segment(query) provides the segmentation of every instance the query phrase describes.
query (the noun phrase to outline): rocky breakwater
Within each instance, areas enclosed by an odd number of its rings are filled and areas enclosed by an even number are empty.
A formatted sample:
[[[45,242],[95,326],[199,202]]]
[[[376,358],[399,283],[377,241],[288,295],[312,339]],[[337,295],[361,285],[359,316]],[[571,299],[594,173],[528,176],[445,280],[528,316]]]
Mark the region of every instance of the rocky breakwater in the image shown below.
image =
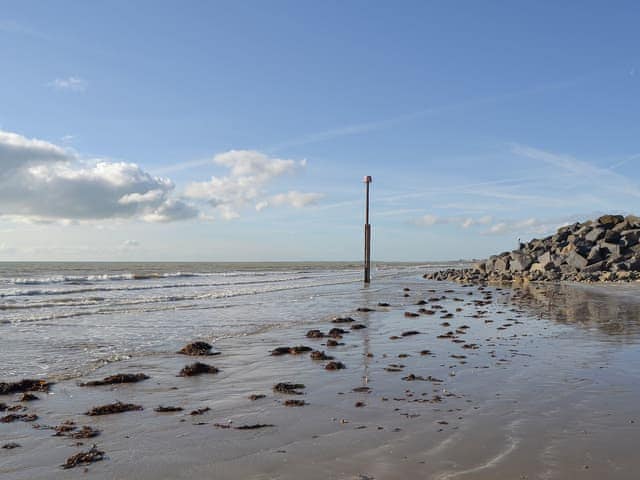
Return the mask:
[[[452,269],[425,274],[423,278],[464,282],[569,281],[592,282],[623,281],[633,281],[640,280],[640,216],[603,215],[597,219],[561,227],[554,235],[541,239],[535,239],[521,244],[519,249],[493,256],[467,269]]]

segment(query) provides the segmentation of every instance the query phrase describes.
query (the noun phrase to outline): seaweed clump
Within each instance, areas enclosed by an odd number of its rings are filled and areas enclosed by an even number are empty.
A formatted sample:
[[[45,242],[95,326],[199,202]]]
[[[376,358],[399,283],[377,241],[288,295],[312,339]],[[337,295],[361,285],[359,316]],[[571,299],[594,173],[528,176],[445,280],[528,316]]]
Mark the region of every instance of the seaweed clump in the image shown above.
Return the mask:
[[[206,342],[202,341],[196,341],[186,345],[180,350],[177,353],[190,356],[206,356],[219,355],[221,352],[213,352],[210,350],[214,347]]]
[[[84,414],[91,416],[98,416],[111,414],[120,413],[131,411],[136,411],[143,410],[143,406],[132,404],[126,404],[119,401],[114,403],[101,406],[94,407]]]
[[[64,469],[68,469],[73,468],[80,465],[87,465],[104,459],[105,455],[103,451],[98,450],[97,445],[94,444],[88,451],[84,452],[80,452],[68,458],[65,463],[60,466]]]
[[[299,395],[304,394],[298,390],[306,388],[304,384],[296,384],[284,382],[276,384],[273,388],[274,392],[288,394]]]
[[[186,366],[180,371],[179,376],[185,377],[189,376],[193,376],[203,374],[215,374],[219,372],[219,369],[213,366],[199,362],[194,363]]]
[[[97,380],[81,383],[80,386],[87,387],[110,385],[118,384],[131,383],[136,383],[145,380],[149,378],[146,374],[142,373],[138,373],[136,374],[117,374],[110,376],[106,377],[101,380]]]
[[[33,379],[24,379],[17,382],[0,382],[0,395],[6,395],[14,393],[21,393],[31,391],[48,392],[52,383],[43,380]]]

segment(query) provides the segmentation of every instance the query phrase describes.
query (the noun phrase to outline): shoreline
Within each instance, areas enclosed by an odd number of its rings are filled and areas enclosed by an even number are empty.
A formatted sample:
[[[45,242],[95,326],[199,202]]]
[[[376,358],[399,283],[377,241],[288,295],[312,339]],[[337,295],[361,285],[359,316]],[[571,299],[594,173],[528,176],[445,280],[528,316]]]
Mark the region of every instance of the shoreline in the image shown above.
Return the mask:
[[[456,285],[456,283],[402,280],[410,292],[394,286],[392,290],[362,290],[362,299],[352,310],[336,312],[368,327],[357,330],[325,320],[269,331],[249,337],[221,339],[213,347],[222,354],[208,357],[187,357],[176,354],[134,358],[103,367],[88,378],[92,380],[119,373],[145,373],[151,378],[138,383],[103,387],[78,387],[75,381],[61,381],[27,408],[40,417],[35,423],[59,425],[67,419],[102,430],[100,435],[79,445],[23,422],[0,424],[3,437],[22,445],[12,450],[0,450],[0,472],[9,479],[66,478],[69,472],[58,467],[70,456],[96,443],[108,458],[88,466],[90,478],[191,478],[195,475],[224,478],[390,478],[413,475],[422,478],[506,478],[550,472],[549,479],[581,474],[581,478],[631,478],[637,462],[625,446],[640,438],[633,415],[639,375],[631,367],[638,361],[625,342],[637,343],[636,325],[606,330],[612,318],[601,306],[610,300],[617,313],[626,304],[630,319],[638,313],[637,300],[590,290],[582,294],[575,286],[507,288]],[[305,345],[325,351],[346,365],[345,370],[327,371],[324,364],[302,355],[270,356],[271,349],[284,346]],[[89,418],[81,412],[116,400],[142,405],[145,410]],[[219,367],[219,374],[185,378],[176,376],[183,366],[196,360]],[[307,330],[327,331],[335,326],[351,331],[338,340],[344,346],[326,347],[326,339],[306,338]],[[281,380],[307,385],[301,397],[274,393],[272,387]],[[616,471],[582,454],[596,448],[609,458],[617,458]],[[219,427],[215,424],[236,426],[262,424],[275,426],[245,431]],[[574,316],[590,311],[592,323],[561,317],[575,308]],[[152,410],[159,405],[181,406],[182,412],[160,414]],[[308,404],[302,407],[285,407],[284,400],[301,398]],[[440,305],[435,315],[404,316]],[[404,380],[412,374],[424,378],[432,377],[443,381]],[[0,402],[15,404],[16,396],[0,396]],[[193,409],[211,408],[201,415],[188,415]],[[614,431],[618,438],[613,446],[605,441]],[[254,402],[246,398],[253,393],[267,396]],[[458,330],[454,338],[437,338],[446,332]],[[589,426],[590,436],[580,435],[578,427]],[[357,312],[358,307],[374,308],[373,312]],[[412,329],[420,334],[401,336]],[[386,300],[392,307],[376,306]],[[352,391],[367,386],[372,391]]]

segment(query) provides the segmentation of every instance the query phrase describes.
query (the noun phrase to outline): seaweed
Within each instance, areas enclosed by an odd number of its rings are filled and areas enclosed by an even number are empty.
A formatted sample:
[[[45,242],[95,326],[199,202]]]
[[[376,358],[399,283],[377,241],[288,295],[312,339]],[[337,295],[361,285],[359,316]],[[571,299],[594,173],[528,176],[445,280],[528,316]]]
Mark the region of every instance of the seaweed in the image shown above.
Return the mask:
[[[131,374],[122,374],[122,373],[106,377],[101,380],[97,380],[81,383],[80,386],[87,387],[110,385],[117,384],[132,383],[136,383],[150,378],[143,373]]]
[[[0,395],[6,395],[14,393],[21,393],[31,391],[48,392],[50,387],[53,383],[48,382],[44,380],[32,379],[24,379],[17,382],[0,382]]]
[[[186,345],[180,350],[177,353],[190,356],[208,356],[219,355],[221,352],[211,352],[212,345],[202,341],[196,341]]]
[[[103,451],[98,450],[97,445],[94,444],[88,451],[84,452],[80,452],[68,458],[65,463],[60,466],[64,469],[68,469],[73,468],[80,465],[87,465],[104,459],[105,455]]]
[[[186,377],[187,376],[193,376],[203,374],[215,374],[219,372],[219,369],[213,366],[199,362],[195,362],[195,363],[185,366],[180,372],[178,376]]]
[[[119,401],[114,403],[101,406],[94,407],[90,410],[85,413],[85,415],[92,416],[98,416],[111,414],[120,413],[131,411],[138,411],[143,410],[143,406],[132,404],[126,404]]]

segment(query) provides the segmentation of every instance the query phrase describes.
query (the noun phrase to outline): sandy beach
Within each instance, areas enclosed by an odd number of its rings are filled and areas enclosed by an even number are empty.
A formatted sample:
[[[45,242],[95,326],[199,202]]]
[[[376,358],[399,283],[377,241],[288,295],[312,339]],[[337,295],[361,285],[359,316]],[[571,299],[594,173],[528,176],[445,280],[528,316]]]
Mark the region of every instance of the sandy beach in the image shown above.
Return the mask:
[[[116,479],[189,478],[319,478],[391,479],[400,478],[468,479],[634,478],[638,462],[634,446],[639,438],[637,400],[640,388],[637,349],[640,307],[635,286],[533,285],[519,288],[465,286],[416,278],[359,289],[360,299],[349,308],[321,320],[214,342],[215,356],[193,357],[168,353],[111,363],[80,379],[59,381],[34,401],[23,404],[38,420],[0,424],[1,443],[16,442],[20,448],[0,450],[0,474],[7,479],[93,478]],[[276,347],[300,345],[323,351],[345,365],[345,369],[326,371],[327,361],[311,360],[309,353],[270,355]],[[98,437],[82,440],[54,436],[50,427],[69,421],[99,429]],[[78,383],[119,373],[143,373],[151,377],[139,383],[81,388]],[[59,467],[73,454],[88,450],[94,442],[105,459],[70,471]],[[117,401],[142,406],[143,410],[94,417],[83,414],[93,407]],[[196,360],[216,366],[220,373],[188,377],[176,376],[184,366]],[[348,331],[336,340],[344,345],[327,347],[327,338],[306,338],[307,331],[317,329],[325,333],[336,327]],[[297,396],[274,392],[273,386],[281,381],[305,385]],[[153,411],[159,405],[181,407],[182,411],[163,413]],[[18,404],[19,394],[0,397],[9,406]],[[333,316],[353,318],[353,322],[333,323]],[[285,406],[286,400],[302,400],[305,406]],[[192,410],[210,409],[196,416]],[[251,401],[251,394],[266,396]]]

